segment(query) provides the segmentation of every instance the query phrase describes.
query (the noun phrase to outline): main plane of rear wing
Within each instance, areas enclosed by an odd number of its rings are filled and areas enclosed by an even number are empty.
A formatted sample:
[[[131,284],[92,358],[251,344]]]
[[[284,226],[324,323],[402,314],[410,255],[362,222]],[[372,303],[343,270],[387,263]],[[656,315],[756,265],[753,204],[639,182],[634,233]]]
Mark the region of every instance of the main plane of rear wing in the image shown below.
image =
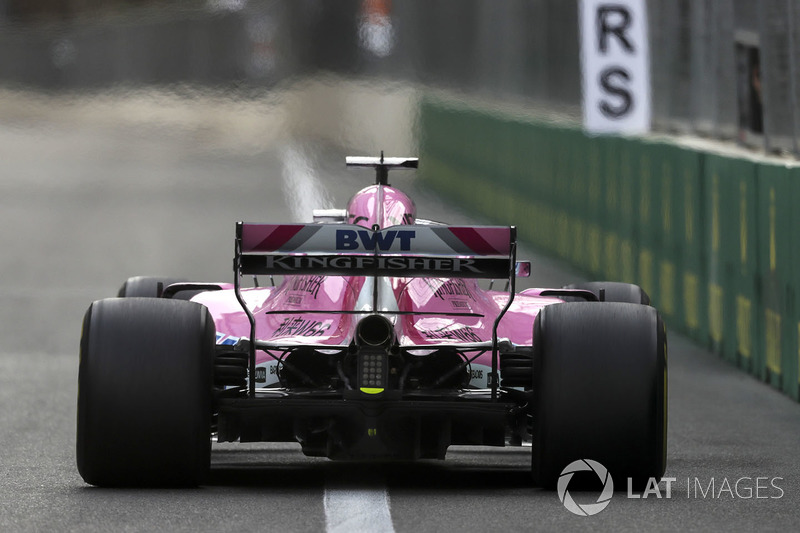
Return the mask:
[[[330,224],[249,224],[239,222],[237,226],[241,272],[249,274],[305,274],[318,273],[341,275],[412,277],[423,276],[484,278],[507,278],[512,262],[512,249],[515,239],[515,228],[507,226],[433,226],[407,225],[395,226],[376,231],[356,225]]]

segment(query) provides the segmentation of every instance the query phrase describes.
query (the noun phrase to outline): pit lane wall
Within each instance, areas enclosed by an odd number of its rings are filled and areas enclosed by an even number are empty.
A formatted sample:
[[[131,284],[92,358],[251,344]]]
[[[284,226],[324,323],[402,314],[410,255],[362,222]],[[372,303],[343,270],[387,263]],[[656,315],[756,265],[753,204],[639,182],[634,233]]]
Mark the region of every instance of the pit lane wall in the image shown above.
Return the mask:
[[[798,400],[800,396],[798,369],[800,350],[800,208],[800,168],[783,162],[751,159],[664,139],[587,136],[580,128],[432,96],[421,99],[419,122],[420,146],[420,178],[451,199],[497,223],[517,225],[521,239],[584,270],[590,278],[625,281],[642,285],[673,330],[681,331],[744,370]]]

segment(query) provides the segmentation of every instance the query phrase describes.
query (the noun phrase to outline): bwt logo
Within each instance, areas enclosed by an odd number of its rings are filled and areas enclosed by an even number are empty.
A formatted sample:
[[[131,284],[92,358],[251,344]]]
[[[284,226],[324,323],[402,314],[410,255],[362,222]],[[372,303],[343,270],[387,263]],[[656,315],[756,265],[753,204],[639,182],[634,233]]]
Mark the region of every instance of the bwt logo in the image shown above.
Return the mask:
[[[415,238],[415,231],[411,230],[391,230],[383,232],[373,232],[366,230],[358,230],[340,229],[336,231],[336,250],[344,250],[385,251],[389,250],[393,247],[395,240],[399,240],[400,244],[400,251],[410,251],[411,247],[411,240]]]

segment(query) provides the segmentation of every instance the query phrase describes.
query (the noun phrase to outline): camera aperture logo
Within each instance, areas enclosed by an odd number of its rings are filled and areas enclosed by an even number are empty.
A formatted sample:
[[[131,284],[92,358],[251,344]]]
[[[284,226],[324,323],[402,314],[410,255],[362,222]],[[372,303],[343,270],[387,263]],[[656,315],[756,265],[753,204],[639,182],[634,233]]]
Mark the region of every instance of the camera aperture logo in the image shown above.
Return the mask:
[[[573,462],[566,466],[560,475],[557,485],[557,490],[559,498],[567,510],[579,516],[591,516],[599,513],[605,509],[609,504],[614,491],[613,480],[605,467],[596,461],[589,459],[581,459]],[[567,489],[570,482],[574,474],[581,471],[592,471],[596,474],[603,485],[603,488],[596,502],[591,504],[579,504],[575,502]]]

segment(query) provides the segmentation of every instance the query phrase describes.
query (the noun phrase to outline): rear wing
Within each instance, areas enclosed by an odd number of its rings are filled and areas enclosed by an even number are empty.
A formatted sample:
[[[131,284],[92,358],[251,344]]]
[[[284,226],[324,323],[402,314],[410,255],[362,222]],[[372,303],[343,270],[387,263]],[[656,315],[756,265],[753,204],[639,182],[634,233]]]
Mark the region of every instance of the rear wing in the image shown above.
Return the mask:
[[[279,274],[286,275],[318,274],[356,276],[429,277],[506,279],[514,267],[515,228],[507,226],[443,226],[401,225],[375,231],[361,226],[340,224],[249,224],[238,222],[237,227],[236,265],[238,274],[267,275]]]
[[[236,296],[250,323],[249,362],[249,376],[255,376],[257,338],[255,317],[241,296],[241,275],[291,275],[320,274],[324,275],[508,279],[509,298],[492,325],[492,369],[489,378],[493,402],[498,396],[498,325],[514,300],[516,271],[516,228],[512,226],[451,226],[403,225],[375,230],[356,225],[334,224],[254,224],[238,222],[236,226],[234,269],[234,285]],[[249,396],[255,398],[255,378],[249,379]]]

